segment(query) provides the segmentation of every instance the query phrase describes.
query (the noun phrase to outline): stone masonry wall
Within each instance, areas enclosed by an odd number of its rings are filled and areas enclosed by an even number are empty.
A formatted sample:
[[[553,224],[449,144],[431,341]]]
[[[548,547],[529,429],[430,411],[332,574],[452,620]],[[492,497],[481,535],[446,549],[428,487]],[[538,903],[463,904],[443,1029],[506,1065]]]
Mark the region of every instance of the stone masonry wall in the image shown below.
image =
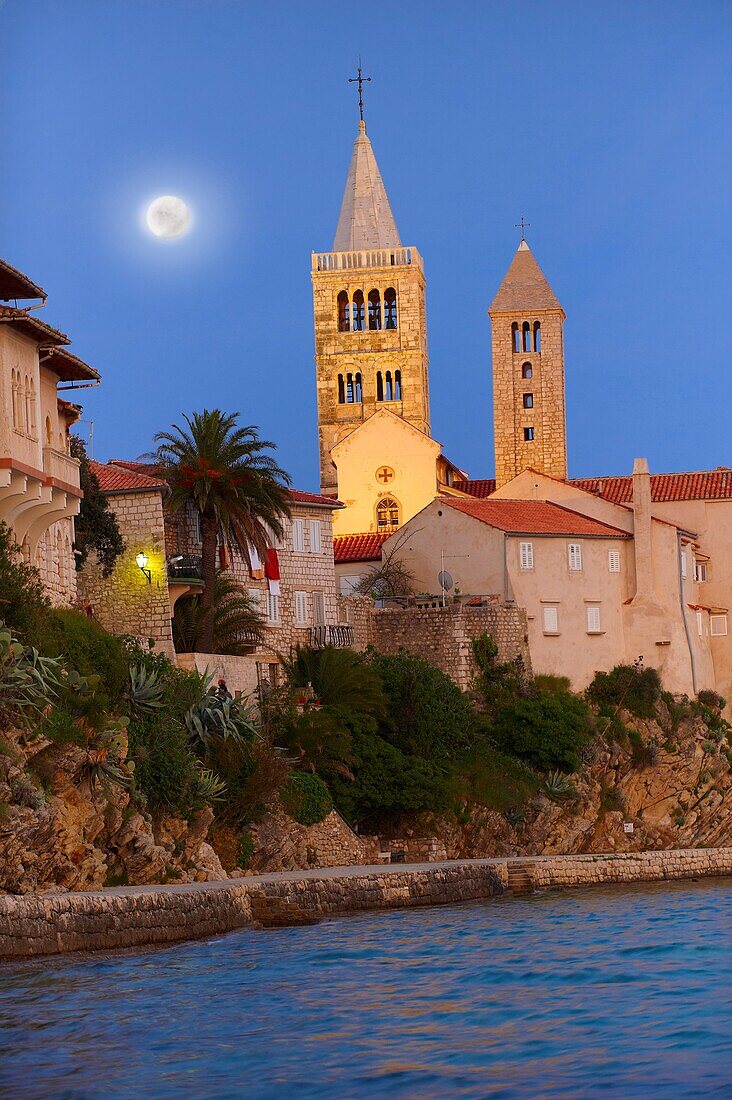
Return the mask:
[[[79,598],[103,627],[113,634],[130,634],[146,645],[148,639],[153,638],[157,649],[173,657],[172,632],[168,585],[162,499],[160,490],[109,494],[109,503],[117,518],[125,543],[125,550],[118,559],[110,577],[104,578],[95,554],[91,554],[78,576]],[[134,560],[141,550],[147,555],[151,578],[150,584]]]
[[[508,859],[491,859],[427,865],[354,868],[342,871],[302,871],[221,882],[174,886],[120,887],[97,892],[48,895],[0,896],[0,958],[16,958],[83,950],[130,948],[210,936],[252,924],[260,899],[278,900],[283,909],[323,917],[354,911],[388,909],[476,900],[504,893],[509,883]],[[536,884],[576,886],[732,875],[732,848],[679,850],[612,855],[539,857],[526,863]]]
[[[402,648],[421,657],[450,676],[463,691],[470,688],[478,670],[473,654],[472,640],[484,633],[490,634],[498,646],[500,661],[510,661],[520,656],[528,673],[531,669],[525,610],[514,605],[491,605],[478,607],[449,603],[443,608],[418,609],[414,608],[377,610],[373,612],[373,643],[380,652],[392,655]]]

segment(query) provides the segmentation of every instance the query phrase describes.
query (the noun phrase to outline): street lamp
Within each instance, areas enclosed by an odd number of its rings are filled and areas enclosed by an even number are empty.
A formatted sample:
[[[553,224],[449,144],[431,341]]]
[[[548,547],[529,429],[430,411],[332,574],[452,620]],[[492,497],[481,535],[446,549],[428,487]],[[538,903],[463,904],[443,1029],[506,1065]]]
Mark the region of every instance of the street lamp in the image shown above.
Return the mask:
[[[151,570],[147,568],[148,562],[148,557],[144,552],[140,552],[136,556],[135,560],[137,565],[146,578],[148,583],[151,584]]]

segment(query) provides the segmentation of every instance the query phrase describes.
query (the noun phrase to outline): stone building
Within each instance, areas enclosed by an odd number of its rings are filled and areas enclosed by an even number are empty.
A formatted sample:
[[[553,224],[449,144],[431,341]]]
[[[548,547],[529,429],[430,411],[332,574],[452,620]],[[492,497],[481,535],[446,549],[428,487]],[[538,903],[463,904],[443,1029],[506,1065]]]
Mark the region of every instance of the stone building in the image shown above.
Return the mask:
[[[76,580],[73,519],[78,513],[82,496],[79,477],[79,462],[70,454],[70,429],[80,418],[82,409],[61,394],[99,384],[99,373],[69,351],[70,338],[37,317],[37,311],[46,304],[46,292],[6,262],[0,260],[0,517],[11,529],[26,561],[38,568],[47,593],[55,604],[71,604],[76,598]]]

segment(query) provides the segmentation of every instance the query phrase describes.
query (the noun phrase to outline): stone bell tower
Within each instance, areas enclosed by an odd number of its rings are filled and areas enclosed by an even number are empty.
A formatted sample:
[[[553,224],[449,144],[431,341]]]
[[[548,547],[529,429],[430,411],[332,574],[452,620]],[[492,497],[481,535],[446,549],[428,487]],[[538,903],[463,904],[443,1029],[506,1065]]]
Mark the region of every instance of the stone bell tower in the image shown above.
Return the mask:
[[[331,456],[332,448],[381,408],[388,409],[428,435],[430,430],[427,336],[425,302],[425,279],[422,259],[415,248],[402,245],[379,169],[362,118],[354,146],[332,252],[312,253],[312,271],[321,483],[322,493],[338,494],[337,472]]]
[[[489,309],[492,326],[495,470],[497,488],[528,467],[560,479],[567,478],[566,426],[563,333],[564,311],[533,255],[524,238]]]

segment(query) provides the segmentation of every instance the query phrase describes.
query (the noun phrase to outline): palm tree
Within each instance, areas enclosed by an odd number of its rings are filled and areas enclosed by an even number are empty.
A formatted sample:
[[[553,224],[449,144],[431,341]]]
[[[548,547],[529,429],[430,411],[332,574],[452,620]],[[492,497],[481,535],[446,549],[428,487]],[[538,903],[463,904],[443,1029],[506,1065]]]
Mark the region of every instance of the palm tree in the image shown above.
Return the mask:
[[[214,590],[213,645],[215,654],[242,655],[264,640],[264,621],[259,612],[256,603],[246,593],[231,574],[222,569],[217,569]],[[173,619],[173,641],[177,652],[194,652],[199,634],[202,616],[200,595],[196,595],[180,599],[176,602]]]
[[[324,708],[342,708],[353,712],[378,718],[384,718],[386,714],[386,700],[379,676],[366,656],[351,649],[340,649],[330,646],[319,649],[298,646],[285,664],[285,671],[291,687],[295,690],[310,685]]]
[[[200,622],[195,642],[198,652],[214,652],[214,620],[217,546],[222,543],[233,553],[239,553],[251,566],[251,550],[263,559],[274,537],[283,536],[282,520],[290,514],[287,488],[291,480],[267,451],[276,449],[274,443],[260,439],[256,426],[239,427],[238,413],[226,414],[217,409],[184,416],[187,428],[174,424],[171,430],[155,435],[157,447],[152,459],[171,488],[170,507],[174,512],[190,505],[198,511],[201,525],[203,590],[200,599]]]

